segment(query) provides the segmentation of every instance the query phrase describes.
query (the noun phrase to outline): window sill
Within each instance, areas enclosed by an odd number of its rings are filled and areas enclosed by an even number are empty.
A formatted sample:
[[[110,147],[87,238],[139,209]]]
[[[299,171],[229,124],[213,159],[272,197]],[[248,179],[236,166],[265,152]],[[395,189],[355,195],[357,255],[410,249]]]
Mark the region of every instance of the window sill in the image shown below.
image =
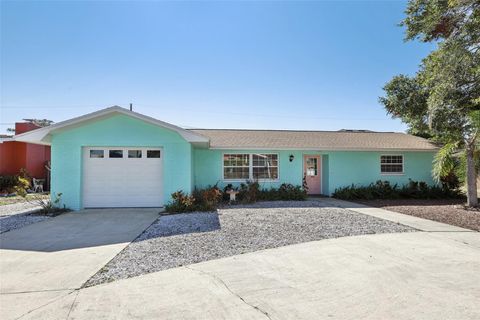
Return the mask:
[[[406,174],[404,173],[381,173],[382,176],[403,176]]]

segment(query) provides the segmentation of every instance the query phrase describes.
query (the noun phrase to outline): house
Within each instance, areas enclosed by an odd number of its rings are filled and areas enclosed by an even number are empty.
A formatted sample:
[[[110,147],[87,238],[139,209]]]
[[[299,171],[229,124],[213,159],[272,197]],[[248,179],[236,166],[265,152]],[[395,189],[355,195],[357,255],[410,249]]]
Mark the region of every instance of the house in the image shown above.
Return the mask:
[[[46,145],[46,146],[18,141],[15,141],[12,136],[2,135],[0,138],[0,175],[15,175],[19,173],[21,169],[26,169],[32,177],[40,179],[46,179],[48,175],[48,172],[45,166],[50,159],[50,146]],[[20,123],[15,123],[15,133],[20,134],[40,128],[38,125],[30,122],[22,122]]]
[[[404,185],[410,179],[434,184],[431,174],[433,156],[438,148],[426,139],[402,133],[341,130],[336,132],[324,131],[186,129],[116,106],[15,136],[18,141],[52,146],[52,197],[62,192],[62,204],[76,210],[88,207],[161,207],[170,200],[171,193],[182,190],[188,193],[194,189],[216,184],[222,187],[228,184],[237,185],[250,179],[257,179],[263,188],[278,187],[282,182],[301,186],[305,176],[309,193],[331,195],[336,188],[353,184],[368,184],[380,179]]]

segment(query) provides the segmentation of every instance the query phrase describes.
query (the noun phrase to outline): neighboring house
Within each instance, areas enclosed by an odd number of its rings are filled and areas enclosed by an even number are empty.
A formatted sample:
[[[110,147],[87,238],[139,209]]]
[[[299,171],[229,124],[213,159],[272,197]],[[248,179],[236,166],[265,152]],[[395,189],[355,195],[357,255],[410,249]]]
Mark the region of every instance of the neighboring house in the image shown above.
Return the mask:
[[[353,184],[368,184],[377,180],[388,180],[394,183],[405,184],[410,179],[434,184],[431,176],[432,160],[437,148],[425,139],[401,133],[340,130],[336,132],[321,131],[244,130],[202,129],[188,130],[118,107],[112,107],[16,136],[15,140],[52,146],[52,198],[57,193],[62,193],[62,203],[75,210],[88,207],[159,207],[170,201],[171,193],[180,190],[190,193],[195,187],[201,188],[217,184],[222,187],[230,183],[237,185],[248,180],[257,179],[263,188],[278,187],[282,182],[301,186],[305,175],[310,194],[331,195],[336,188]]]
[[[50,146],[44,146],[36,144],[15,141],[12,136],[2,135],[0,138],[0,175],[15,175],[19,173],[22,168],[27,170],[30,175],[35,178],[42,179],[47,178],[48,172],[45,166],[50,159]],[[24,123],[15,123],[15,130],[16,134],[21,134],[41,127],[29,122]]]

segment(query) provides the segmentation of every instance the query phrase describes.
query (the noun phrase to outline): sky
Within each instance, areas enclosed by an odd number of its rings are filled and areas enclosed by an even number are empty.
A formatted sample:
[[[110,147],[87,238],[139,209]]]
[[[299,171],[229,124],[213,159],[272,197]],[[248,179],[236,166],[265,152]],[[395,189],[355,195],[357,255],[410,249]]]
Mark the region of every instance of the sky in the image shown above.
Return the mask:
[[[133,102],[133,110],[186,128],[238,128],[319,130],[364,129],[380,131],[404,131],[407,127],[399,121],[390,118],[378,101],[383,85],[396,74],[414,74],[421,60],[433,48],[426,44],[403,41],[404,31],[398,24],[404,16],[406,1],[363,1],[257,2],[253,1],[235,2],[85,1],[2,1],[0,5],[0,132],[24,118],[45,118],[57,122],[114,105],[126,107]]]

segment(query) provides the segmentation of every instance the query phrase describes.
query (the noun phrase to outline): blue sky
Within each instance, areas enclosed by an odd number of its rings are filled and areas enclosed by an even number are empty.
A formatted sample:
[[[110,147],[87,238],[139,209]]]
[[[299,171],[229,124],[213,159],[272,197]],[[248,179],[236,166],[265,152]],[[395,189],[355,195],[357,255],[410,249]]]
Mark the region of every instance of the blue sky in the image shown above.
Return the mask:
[[[381,131],[403,131],[406,127],[397,120],[390,119],[378,101],[383,85],[393,76],[400,73],[413,74],[422,58],[433,48],[425,44],[403,42],[403,29],[397,25],[403,17],[406,1],[258,2],[111,2],[95,1],[72,2],[11,2],[1,1],[1,65],[0,130],[23,118],[44,118],[60,121],[113,105],[127,106],[132,101],[134,110],[174,124],[190,127],[335,130],[343,128],[371,129]]]

